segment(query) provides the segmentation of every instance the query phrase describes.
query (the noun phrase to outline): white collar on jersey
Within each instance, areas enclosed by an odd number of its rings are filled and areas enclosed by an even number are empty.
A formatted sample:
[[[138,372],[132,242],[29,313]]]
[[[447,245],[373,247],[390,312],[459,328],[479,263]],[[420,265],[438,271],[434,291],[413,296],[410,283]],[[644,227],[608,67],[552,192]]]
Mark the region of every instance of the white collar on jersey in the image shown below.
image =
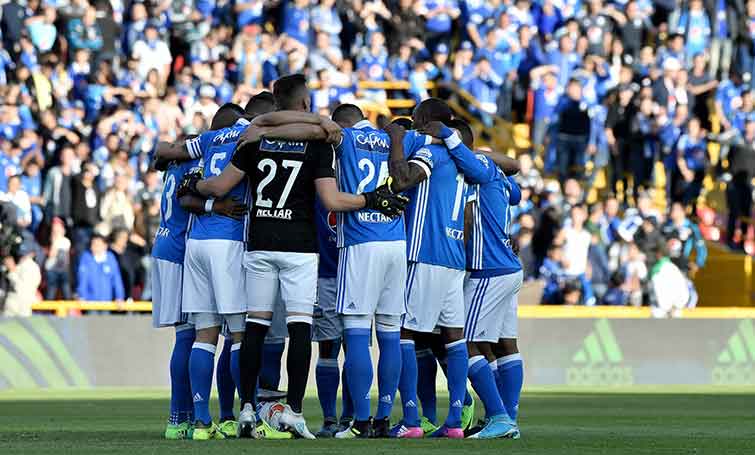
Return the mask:
[[[353,125],[354,130],[355,129],[374,128],[370,121],[366,119],[360,121]]]
[[[244,118],[240,118],[236,121],[235,125],[243,126],[251,124],[250,123],[250,121]]]

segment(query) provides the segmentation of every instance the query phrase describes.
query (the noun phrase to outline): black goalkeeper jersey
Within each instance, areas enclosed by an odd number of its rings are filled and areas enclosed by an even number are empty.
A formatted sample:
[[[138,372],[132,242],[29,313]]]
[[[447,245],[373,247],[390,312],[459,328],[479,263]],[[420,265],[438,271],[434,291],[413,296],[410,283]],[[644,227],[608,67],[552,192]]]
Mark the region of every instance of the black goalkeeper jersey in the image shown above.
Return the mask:
[[[247,174],[250,180],[252,208],[247,238],[247,251],[273,251],[311,253],[318,251],[314,207],[316,193],[314,181],[319,178],[334,177],[334,152],[331,145],[321,141],[299,142],[264,139],[237,149],[232,160],[233,165]]]

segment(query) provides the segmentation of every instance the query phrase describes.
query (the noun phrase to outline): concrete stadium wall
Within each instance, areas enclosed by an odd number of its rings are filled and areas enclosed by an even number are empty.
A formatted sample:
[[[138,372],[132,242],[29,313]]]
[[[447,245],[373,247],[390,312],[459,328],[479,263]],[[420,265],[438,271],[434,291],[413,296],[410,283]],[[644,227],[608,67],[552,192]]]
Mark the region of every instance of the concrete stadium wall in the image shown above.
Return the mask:
[[[693,319],[661,320],[637,319],[520,319],[520,349],[525,360],[526,383],[532,385],[568,385],[603,386],[641,384],[696,384],[755,385],[755,324],[752,319]],[[0,389],[51,387],[168,387],[168,365],[173,334],[171,329],[153,330],[149,316],[93,316],[77,318],[59,318],[37,316],[27,319],[0,319]],[[314,388],[314,358],[309,383]]]

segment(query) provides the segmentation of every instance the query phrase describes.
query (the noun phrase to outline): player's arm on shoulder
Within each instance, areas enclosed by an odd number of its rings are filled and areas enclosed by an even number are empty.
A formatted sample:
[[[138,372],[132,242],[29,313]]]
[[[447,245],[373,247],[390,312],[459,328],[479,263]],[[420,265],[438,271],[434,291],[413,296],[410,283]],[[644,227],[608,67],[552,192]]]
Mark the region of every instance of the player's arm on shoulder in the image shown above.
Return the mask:
[[[211,198],[207,199],[191,194],[186,194],[179,199],[180,206],[194,214],[200,214],[211,213],[236,219],[241,219],[247,210],[247,206],[239,201],[237,198],[225,198],[216,200]]]
[[[323,117],[317,114],[306,112],[287,110],[281,110],[260,115],[254,118],[251,123],[252,125],[261,126],[279,126],[294,123],[306,123],[319,125],[322,121]]]
[[[389,162],[389,173],[392,179],[391,190],[397,193],[413,187],[417,185],[429,177],[432,168],[419,159],[410,161],[406,159],[404,143],[404,139],[406,135],[404,128],[397,124],[389,124],[385,129],[391,140],[391,146]]]
[[[187,161],[193,158],[192,157],[184,141],[172,142],[159,142],[157,145],[155,155],[155,167],[162,166],[160,163],[166,163],[172,161]]]
[[[509,205],[513,206],[518,205],[521,201],[521,189],[516,181],[513,176],[508,176],[506,177],[510,192],[509,201]]]
[[[304,123],[295,123],[273,127],[269,127],[261,136],[267,139],[278,139],[292,141],[304,141],[327,140],[329,135],[320,125]]]
[[[496,164],[507,176],[514,175],[520,172],[520,165],[518,160],[510,157],[504,153],[485,148],[478,150],[478,151]]]
[[[234,161],[228,164],[223,170],[220,175],[214,176],[208,179],[197,182],[196,189],[202,195],[217,198],[225,196],[229,192],[245,177],[246,173],[235,166]]]

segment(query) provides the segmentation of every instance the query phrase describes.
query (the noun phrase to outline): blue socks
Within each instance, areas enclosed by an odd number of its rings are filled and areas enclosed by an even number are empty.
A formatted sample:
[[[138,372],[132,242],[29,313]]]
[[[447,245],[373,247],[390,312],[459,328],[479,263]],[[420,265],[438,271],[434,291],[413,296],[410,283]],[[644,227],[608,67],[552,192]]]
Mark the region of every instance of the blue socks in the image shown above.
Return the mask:
[[[417,394],[422,407],[422,415],[435,424],[437,420],[437,404],[436,389],[437,361],[431,349],[425,349],[416,352],[418,377],[417,382]]]
[[[401,374],[401,369],[402,363],[401,358],[400,331],[383,331],[377,330],[377,339],[380,351],[380,355],[378,365],[378,376],[379,398],[375,419],[382,419],[390,417]]]
[[[345,332],[346,343],[347,349],[345,363],[346,375],[354,406],[354,418],[358,421],[365,421],[369,419],[370,415],[370,392],[373,376],[373,371],[371,358],[370,354],[369,343],[371,332],[370,328],[347,328]]]
[[[516,420],[523,381],[523,361],[520,353],[516,353],[497,359],[498,375],[500,379],[499,388],[499,392],[505,407],[511,419]]]
[[[445,424],[450,428],[461,428],[461,414],[467,392],[467,387],[468,353],[465,339],[446,344],[447,356],[447,376],[450,402],[449,411]]]
[[[236,387],[231,370],[231,352],[232,340],[227,337],[224,342],[222,351],[218,360],[216,372],[216,385],[218,393],[220,413],[220,421],[230,420],[234,420],[234,403]]]
[[[317,390],[318,396],[323,413],[324,420],[337,420],[336,403],[338,389],[340,377],[339,367],[337,358],[319,358],[317,362],[315,371]],[[344,389],[346,385],[344,382]]]
[[[233,343],[231,347],[230,360],[230,370],[232,378],[238,392],[239,397],[241,400],[241,370],[240,366],[241,348],[241,342]]]
[[[282,356],[285,346],[285,342],[281,343],[266,343],[263,344],[261,366],[259,380],[261,386],[271,387],[276,389],[279,387],[281,372],[281,362]]]
[[[419,427],[420,421],[417,405],[417,360],[415,350],[415,345],[413,340],[400,340],[401,358],[401,371],[399,385],[399,390],[401,395],[403,410],[403,422],[408,427]]]
[[[170,418],[169,423],[176,425],[193,419],[193,409],[191,387],[189,375],[189,360],[195,336],[195,332],[193,328],[187,328],[177,329],[175,336],[175,341],[170,362],[171,397],[170,404]]]
[[[346,375],[346,371],[344,368],[341,373],[342,395],[342,406],[341,419],[347,418],[351,419],[354,414],[354,408],[352,399]]]
[[[209,400],[212,381],[216,346],[206,343],[194,342],[191,351],[189,363],[189,370],[195,417],[195,421],[199,421],[204,424],[208,425],[212,422],[212,418],[209,412]]]
[[[477,393],[483,403],[486,413],[486,417],[491,417],[506,413],[498,390],[493,372],[487,360],[480,354],[469,359],[468,375],[474,389]]]
[[[445,376],[448,380],[448,372],[446,359],[445,358],[443,359],[438,359],[438,361]],[[473,399],[471,395],[468,389],[465,394],[463,405],[466,406],[473,404]]]

